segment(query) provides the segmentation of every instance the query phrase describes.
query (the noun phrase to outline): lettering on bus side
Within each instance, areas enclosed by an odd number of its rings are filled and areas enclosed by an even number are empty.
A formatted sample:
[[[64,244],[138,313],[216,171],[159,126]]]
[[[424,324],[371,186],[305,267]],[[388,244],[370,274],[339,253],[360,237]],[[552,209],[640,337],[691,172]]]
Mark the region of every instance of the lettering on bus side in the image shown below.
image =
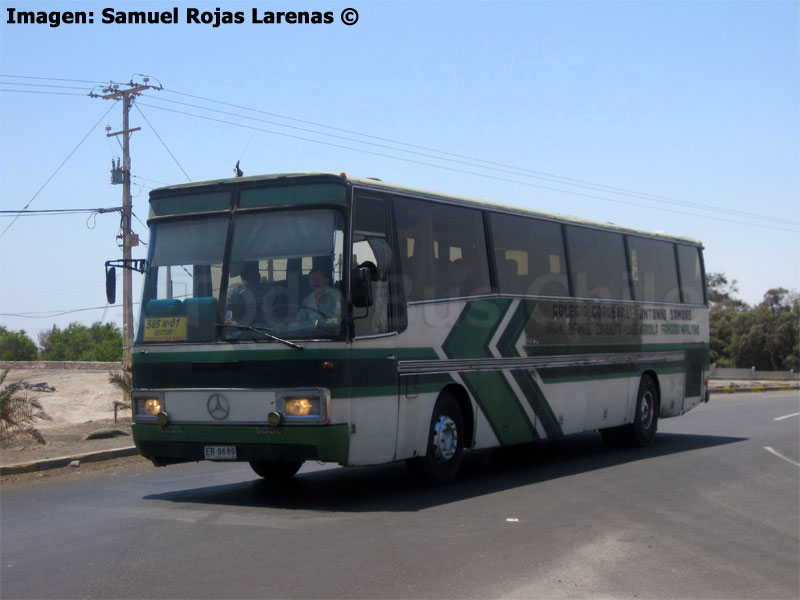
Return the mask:
[[[702,335],[701,324],[694,322],[698,313],[690,309],[674,309],[640,306],[603,301],[579,300],[568,301],[554,300],[523,300],[528,303],[527,311],[530,316],[525,327],[526,345],[582,345],[637,344],[656,341],[657,336],[685,336],[698,337]]]

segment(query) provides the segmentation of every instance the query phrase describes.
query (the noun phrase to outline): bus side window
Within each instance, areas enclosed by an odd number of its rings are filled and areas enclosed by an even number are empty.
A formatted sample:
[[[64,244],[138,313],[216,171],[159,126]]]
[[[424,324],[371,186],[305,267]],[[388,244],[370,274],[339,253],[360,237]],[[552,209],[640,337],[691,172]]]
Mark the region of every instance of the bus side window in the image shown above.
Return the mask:
[[[680,284],[683,303],[698,304],[705,304],[702,265],[698,248],[679,244],[677,246],[677,254],[680,277]]]
[[[402,198],[395,198],[395,213],[398,245],[400,249],[400,266],[402,273],[404,292],[408,301],[415,301],[427,299],[433,294],[429,283],[433,276],[430,272],[434,263],[434,249],[430,233],[430,223],[426,221],[426,215],[421,212],[425,204],[413,200]]]
[[[408,300],[414,301],[464,297],[489,293],[491,289],[482,215],[478,210],[403,198],[395,206],[400,247],[407,250],[405,255],[401,254],[401,264]]]
[[[560,225],[556,223],[514,215],[491,213],[490,218],[497,270],[498,286],[500,294],[518,294],[561,297],[569,295],[569,291],[563,240]]]
[[[680,302],[680,294],[675,257],[672,243],[664,241],[632,236],[627,236],[629,252],[629,261],[635,296],[635,300],[651,302]]]
[[[394,258],[387,232],[386,201],[380,197],[357,196],[354,202],[352,264],[354,270],[360,267],[366,267],[372,274],[371,286],[372,305],[365,308],[354,308],[355,334],[359,336],[381,334],[393,331],[390,276],[394,269]]]
[[[584,227],[570,226],[566,227],[575,296],[582,298],[617,299],[626,300],[631,299],[624,245],[623,234]]]

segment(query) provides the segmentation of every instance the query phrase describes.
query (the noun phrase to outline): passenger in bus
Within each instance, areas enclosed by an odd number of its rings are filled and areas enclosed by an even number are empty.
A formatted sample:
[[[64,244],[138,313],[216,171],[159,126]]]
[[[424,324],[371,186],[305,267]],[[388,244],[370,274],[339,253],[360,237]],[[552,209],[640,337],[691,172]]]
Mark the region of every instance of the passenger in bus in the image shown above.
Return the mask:
[[[309,279],[312,289],[303,301],[297,315],[297,322],[302,323],[310,323],[325,322],[333,324],[339,324],[341,315],[342,297],[340,291],[330,286],[330,279],[327,273],[318,267],[314,267],[310,270]]]
[[[226,317],[227,322],[243,325],[249,325],[255,319],[263,297],[259,265],[257,261],[248,261],[243,264],[240,275],[241,281],[232,285],[229,290]]]

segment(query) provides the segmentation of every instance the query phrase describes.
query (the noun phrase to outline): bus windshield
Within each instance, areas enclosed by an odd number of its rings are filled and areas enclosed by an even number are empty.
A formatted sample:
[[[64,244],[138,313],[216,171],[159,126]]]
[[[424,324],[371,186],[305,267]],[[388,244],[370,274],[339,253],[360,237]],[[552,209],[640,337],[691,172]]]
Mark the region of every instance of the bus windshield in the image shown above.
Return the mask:
[[[343,319],[344,219],[340,213],[330,208],[236,213],[231,228],[228,215],[157,223],[152,226],[149,268],[145,284],[139,331],[139,342],[195,342],[248,340],[270,342],[275,338],[324,339],[341,336]]]

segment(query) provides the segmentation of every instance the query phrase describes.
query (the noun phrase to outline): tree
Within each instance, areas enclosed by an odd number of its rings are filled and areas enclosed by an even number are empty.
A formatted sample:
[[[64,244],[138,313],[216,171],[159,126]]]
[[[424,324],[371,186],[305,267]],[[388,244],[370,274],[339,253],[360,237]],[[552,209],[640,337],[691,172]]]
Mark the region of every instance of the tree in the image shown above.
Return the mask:
[[[773,288],[766,292],[761,303],[753,308],[734,296],[738,293],[735,280],[729,282],[724,274],[710,272],[707,277],[708,294],[710,305],[710,361],[721,367],[755,368],[759,370],[779,370],[800,369],[800,350],[798,346],[800,335],[800,296],[784,288]]]
[[[0,326],[0,360],[7,361],[35,361],[38,357],[38,350],[33,340],[28,337],[25,330],[13,331],[8,330],[6,327]]]
[[[43,435],[31,424],[42,419],[51,420],[37,400],[22,392],[24,382],[4,384],[9,370],[5,370],[0,373],[0,444],[7,445],[13,440],[22,436],[29,436],[41,444],[46,444]]]
[[[741,325],[740,321],[743,314],[749,310],[749,306],[741,300],[734,296],[739,293],[736,280],[729,281],[723,273],[708,273],[706,277],[708,298],[710,307],[710,362],[720,367],[732,367],[736,366],[734,347]]]
[[[706,277],[709,305],[713,308],[717,306],[739,310],[743,310],[747,308],[747,304],[741,300],[734,297],[739,291],[737,285],[737,280],[732,280],[728,282],[727,277],[721,273],[708,273]]]
[[[89,326],[74,322],[62,330],[56,326],[39,334],[39,342],[42,349],[42,360],[67,361],[92,361],[113,362],[120,361],[122,357],[122,333],[117,324],[96,322]]]
[[[741,324],[741,332],[734,349],[737,365],[742,366],[753,366],[761,370],[781,370],[798,369],[798,358],[800,354],[798,350],[798,342],[800,326],[800,297],[784,288],[772,288],[765,293],[762,302],[751,310]]]

